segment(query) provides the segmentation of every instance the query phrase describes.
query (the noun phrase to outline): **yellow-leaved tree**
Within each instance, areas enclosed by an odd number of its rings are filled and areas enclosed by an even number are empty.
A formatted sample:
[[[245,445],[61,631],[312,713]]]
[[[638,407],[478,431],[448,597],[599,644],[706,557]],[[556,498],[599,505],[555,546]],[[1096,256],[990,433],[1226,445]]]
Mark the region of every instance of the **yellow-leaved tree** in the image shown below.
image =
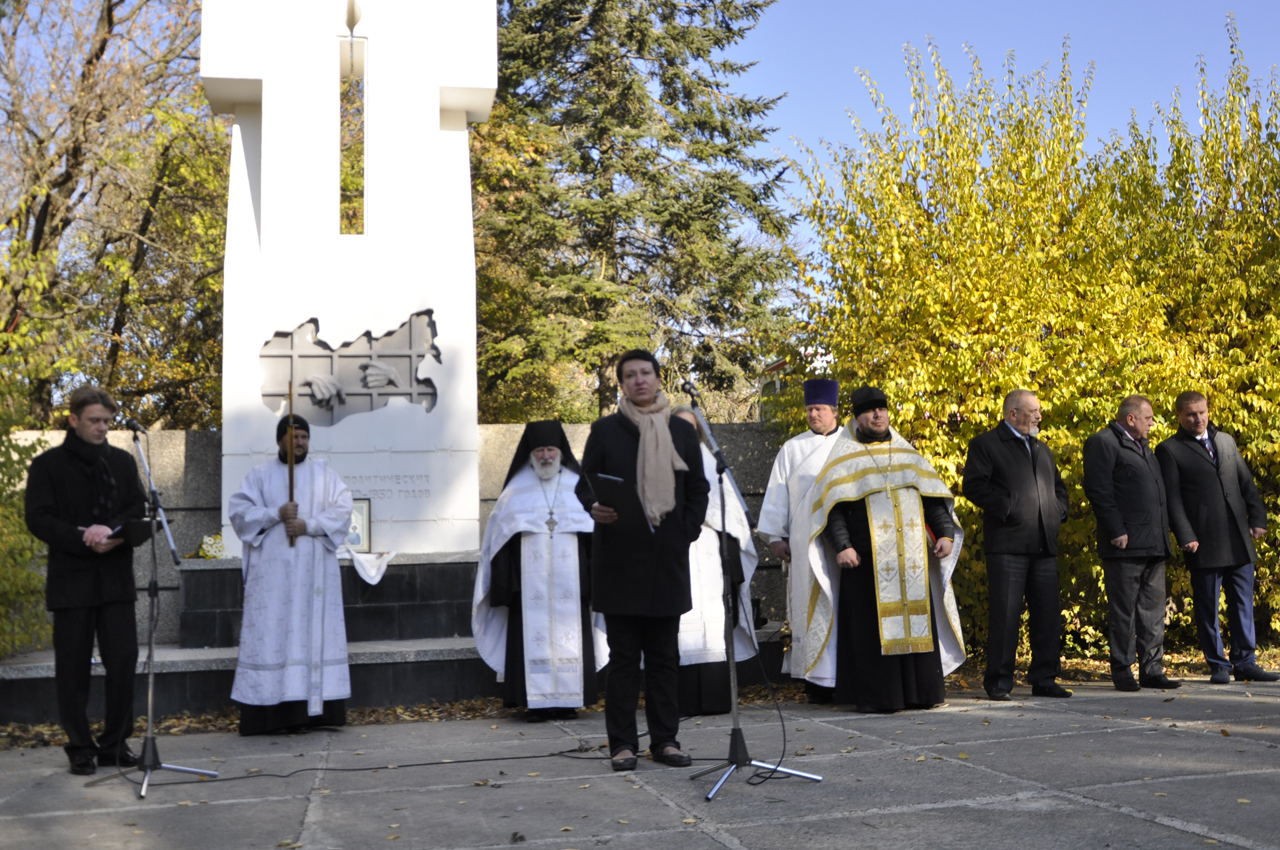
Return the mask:
[[[862,74],[881,119],[875,131],[857,124],[858,142],[796,166],[808,195],[802,213],[818,237],[815,250],[797,258],[807,296],[803,350],[830,355],[834,375],[850,390],[865,381],[888,393],[894,426],[930,458],[958,494],[968,441],[999,422],[1003,395],[1018,387],[1036,391],[1045,412],[1041,436],[1054,451],[1070,493],[1071,511],[1061,535],[1059,564],[1068,651],[1087,653],[1105,647],[1105,599],[1090,507],[1082,488],[1082,443],[1112,419],[1120,398],[1135,391],[1153,398],[1158,418],[1152,444],[1174,432],[1173,397],[1186,388],[1208,393],[1215,422],[1237,438],[1274,514],[1280,473],[1279,324],[1274,314],[1280,196],[1277,85],[1251,83],[1229,20],[1234,63],[1222,94],[1214,94],[1201,70],[1198,134],[1188,128],[1177,99],[1161,113],[1170,147],[1163,160],[1153,133],[1134,124],[1090,155],[1084,119],[1092,73],[1076,86],[1065,46],[1058,74],[1017,77],[1011,58],[1000,81],[987,76],[973,53],[968,80],[958,86],[931,44],[927,60],[909,46],[905,57],[913,96],[909,122],[891,112],[873,80]],[[968,642],[985,642],[987,600],[980,513],[961,498],[956,505],[969,537],[955,580]],[[1280,584],[1275,575],[1275,549],[1262,545],[1258,569],[1260,627],[1280,628]],[[1191,642],[1185,568],[1170,567],[1173,638]]]

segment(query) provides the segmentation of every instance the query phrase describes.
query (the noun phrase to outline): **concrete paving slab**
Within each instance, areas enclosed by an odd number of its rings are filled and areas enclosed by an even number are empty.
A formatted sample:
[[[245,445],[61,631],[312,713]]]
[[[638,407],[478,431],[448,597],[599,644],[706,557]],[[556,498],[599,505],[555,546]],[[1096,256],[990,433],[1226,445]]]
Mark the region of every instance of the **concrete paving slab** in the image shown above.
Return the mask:
[[[1118,784],[1072,789],[1081,795],[1143,810],[1167,818],[1204,824],[1217,833],[1239,835],[1270,835],[1273,842],[1275,834],[1275,806],[1280,797],[1280,765],[1267,768],[1245,769],[1226,774],[1194,774],[1163,780],[1157,778],[1147,782]]]
[[[460,846],[550,842],[573,846],[645,830],[682,828],[680,814],[618,775],[593,773],[549,781],[518,778],[477,788],[466,781],[472,774],[455,770],[452,775],[434,771],[432,780],[462,779],[462,784],[447,784],[364,794],[345,792],[328,795],[309,812],[308,825],[300,840],[310,847],[363,847],[397,833],[412,846]]]
[[[1030,795],[958,802],[938,807],[904,806],[833,813],[829,817],[745,826],[726,824],[722,828],[746,847],[774,847],[839,848],[862,847],[927,848],[931,850],[971,850],[976,846],[989,850],[1025,850],[1029,847],[1136,848],[1143,850],[1185,850],[1208,847],[1203,837],[1116,813],[1101,812],[1052,795]]]

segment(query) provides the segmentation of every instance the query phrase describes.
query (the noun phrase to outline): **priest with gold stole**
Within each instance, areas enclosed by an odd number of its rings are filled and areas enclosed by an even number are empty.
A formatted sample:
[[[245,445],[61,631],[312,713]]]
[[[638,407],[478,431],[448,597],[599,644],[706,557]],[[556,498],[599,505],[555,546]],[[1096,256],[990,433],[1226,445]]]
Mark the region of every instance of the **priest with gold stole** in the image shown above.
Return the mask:
[[[965,657],[958,612],[950,581],[963,541],[963,531],[954,512],[954,500],[948,488],[931,464],[889,425],[888,400],[881,390],[863,385],[852,396],[854,419],[841,433],[812,491],[811,529],[807,563],[815,565],[804,578],[810,589],[802,675],[808,680],[835,688],[835,702],[855,705],[863,712],[889,712],[910,708],[926,708],[945,701],[944,676],[961,665]]]

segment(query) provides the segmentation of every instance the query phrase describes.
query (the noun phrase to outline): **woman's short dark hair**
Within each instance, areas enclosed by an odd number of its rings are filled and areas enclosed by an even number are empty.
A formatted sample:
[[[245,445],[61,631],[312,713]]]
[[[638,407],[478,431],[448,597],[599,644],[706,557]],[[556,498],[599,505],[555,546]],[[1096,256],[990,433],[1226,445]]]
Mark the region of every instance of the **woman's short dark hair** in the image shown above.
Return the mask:
[[[69,412],[79,417],[84,409],[95,404],[105,407],[113,414],[118,413],[118,406],[107,391],[95,386],[88,385],[77,388],[71,395],[69,401]]]
[[[620,385],[623,379],[623,367],[625,363],[640,360],[646,361],[652,365],[656,376],[661,379],[661,367],[655,355],[648,351],[640,349],[633,349],[623,353],[618,359],[616,369],[616,377]]]

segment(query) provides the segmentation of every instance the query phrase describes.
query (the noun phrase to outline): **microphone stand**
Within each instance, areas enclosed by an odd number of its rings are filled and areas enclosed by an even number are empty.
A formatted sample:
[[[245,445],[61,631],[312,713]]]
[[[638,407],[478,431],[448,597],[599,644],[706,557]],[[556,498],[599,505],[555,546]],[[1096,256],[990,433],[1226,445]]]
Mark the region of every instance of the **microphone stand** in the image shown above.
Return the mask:
[[[142,427],[131,419],[128,424],[133,433],[135,449],[144,470],[149,492],[145,519],[149,520],[151,527],[151,574],[147,589],[149,599],[147,667],[147,689],[146,733],[138,765],[88,782],[84,786],[90,787],[136,771],[145,772],[139,792],[139,798],[145,798],[153,772],[161,769],[213,778],[219,776],[216,771],[185,767],[161,763],[154,735],[155,655],[155,634],[158,621],[158,563],[156,537],[162,526],[175,567],[181,563],[147,459],[138,437]]]
[[[750,528],[755,529],[755,520],[745,501],[720,448],[701,409],[699,392],[692,381],[685,381],[681,387],[690,397],[694,414],[701,426],[710,450],[715,458],[720,500],[720,515],[721,527],[719,540],[723,590],[722,601],[725,611],[724,636],[731,691],[731,722],[729,754],[724,762],[691,774],[690,779],[695,780],[718,771],[723,771],[706,796],[707,801],[712,800],[735,771],[751,766],[818,782],[823,781],[821,776],[751,759],[740,723],[736,655],[733,633],[739,610],[728,561],[728,543],[727,506],[725,490],[726,479],[740,502]]]

